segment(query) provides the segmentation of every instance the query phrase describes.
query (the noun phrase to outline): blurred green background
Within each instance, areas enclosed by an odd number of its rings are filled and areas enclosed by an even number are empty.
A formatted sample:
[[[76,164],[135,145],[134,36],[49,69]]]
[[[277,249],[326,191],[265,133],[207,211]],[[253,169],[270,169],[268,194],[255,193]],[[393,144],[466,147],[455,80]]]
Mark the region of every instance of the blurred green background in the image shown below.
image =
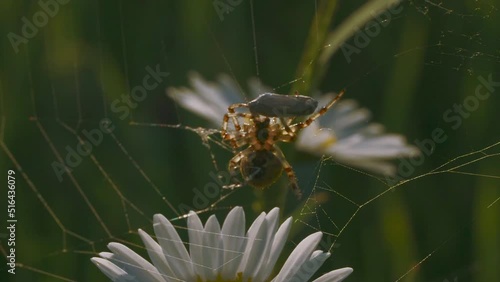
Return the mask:
[[[177,106],[165,94],[165,88],[173,86],[188,86],[187,75],[192,69],[211,81],[220,73],[230,73],[245,89],[247,79],[257,76],[281,94],[309,83],[299,79],[301,61],[307,48],[321,52],[322,36],[332,31],[365,1],[329,1],[330,14],[322,1],[253,1],[253,15],[250,2],[243,0],[220,18],[212,1],[68,1],[16,50],[11,43],[12,33],[23,35],[24,17],[32,22],[34,15],[42,9],[38,1],[6,1],[0,2],[1,44],[0,87],[2,126],[1,174],[12,168],[17,171],[17,263],[17,276],[6,275],[5,260],[0,268],[1,274],[11,281],[106,281],[89,259],[105,249],[108,242],[122,240],[144,255],[136,230],[141,227],[152,234],[151,221],[153,213],[162,213],[169,218],[178,217],[156,191],[155,187],[177,208],[182,204],[193,206],[193,188],[200,188],[210,181],[209,173],[214,170],[210,155],[212,151],[219,167],[224,168],[232,154],[212,143],[210,151],[203,145],[199,136],[189,130],[130,125],[130,121],[208,127],[206,122]],[[500,141],[498,88],[471,113],[455,131],[442,115],[475,93],[479,76],[500,81],[499,1],[403,1],[401,12],[385,22],[380,32],[348,60],[340,50],[328,61],[329,66],[314,89],[326,92],[349,88],[346,95],[372,111],[375,120],[384,124],[389,131],[404,134],[410,142],[431,138],[433,130],[441,127],[448,137],[446,142],[437,145],[410,177],[422,175],[457,157],[479,150]],[[332,192],[321,192],[321,204],[298,202],[289,194],[283,216],[295,215],[294,234],[285,250],[286,254],[306,235],[318,229],[335,234],[346,225],[338,238],[325,236],[323,247],[335,243],[333,254],[320,272],[346,266],[354,267],[354,273],[345,281],[395,281],[404,275],[401,281],[500,281],[500,204],[489,205],[500,197],[500,158],[499,144],[483,153],[456,160],[447,169],[484,157],[457,170],[465,173],[444,172],[415,179],[365,205],[361,209]],[[283,146],[307,196],[319,175],[318,185],[329,187],[360,205],[387,190],[388,186],[374,178],[293,150],[293,146]],[[94,130],[105,116],[112,120],[114,137],[105,134],[101,145],[93,147],[92,153],[59,182],[51,164],[67,154],[66,147],[76,148],[83,130]],[[111,103],[141,83],[148,67],[157,67],[170,74],[123,120],[111,110]],[[259,195],[247,187],[235,192],[215,206],[220,222],[232,205],[245,206],[248,222],[257,215]],[[0,203],[3,227],[6,211],[6,199]],[[3,258],[8,250],[4,233],[1,238]],[[284,180],[274,185],[268,192],[286,185]],[[305,65],[316,66],[315,58],[305,60]],[[185,220],[177,220],[176,225],[185,226]],[[200,214],[205,220],[212,211]]]

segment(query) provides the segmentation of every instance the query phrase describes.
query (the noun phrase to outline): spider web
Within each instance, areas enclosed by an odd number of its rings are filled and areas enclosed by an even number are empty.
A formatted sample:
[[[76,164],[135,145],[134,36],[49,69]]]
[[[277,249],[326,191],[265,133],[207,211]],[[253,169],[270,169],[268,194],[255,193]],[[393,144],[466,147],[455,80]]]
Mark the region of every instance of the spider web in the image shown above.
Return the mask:
[[[16,281],[82,281],[102,279],[102,274],[88,261],[112,241],[122,242],[145,254],[144,248],[137,238],[137,228],[143,228],[151,234],[152,214],[162,213],[174,222],[182,237],[186,231],[184,206],[195,206],[193,193],[176,193],[176,189],[187,189],[211,182],[208,171],[220,172],[232,153],[219,137],[218,130],[196,126],[206,124],[175,107],[164,95],[164,89],[169,86],[170,75],[123,121],[110,112],[111,100],[131,91],[146,72],[143,66],[160,62],[160,69],[175,72],[169,67],[168,32],[156,54],[139,58],[148,63],[131,63],[135,51],[129,33],[135,32],[126,19],[135,5],[117,1],[108,7],[98,1],[90,8],[96,15],[94,38],[87,43],[97,59],[94,67],[90,69],[74,37],[65,42],[67,49],[51,45],[51,33],[40,34],[12,59],[5,61],[0,82],[1,115],[0,140],[3,173],[10,169],[16,172],[16,213],[18,219],[16,233]],[[472,2],[465,5],[428,1],[411,1],[402,3],[403,11],[391,18],[391,22],[358,53],[351,56],[352,63],[346,64],[342,51],[338,51],[325,77],[337,77],[328,89],[348,87],[350,93],[357,93],[363,84],[373,84],[373,93],[364,97],[363,105],[381,104],[377,95],[383,88],[377,84],[381,77],[399,64],[423,62],[421,76],[437,76],[435,84],[414,86],[420,94],[431,88],[449,89],[444,76],[461,77],[464,81],[462,88],[450,87],[457,95],[446,94],[433,101],[419,99],[414,106],[399,109],[417,117],[423,111],[430,112],[431,127],[446,128],[449,140],[424,157],[426,163],[415,167],[415,172],[397,182],[343,165],[325,155],[319,159],[309,159],[304,168],[293,161],[307,198],[303,204],[288,203],[287,210],[294,211],[294,229],[288,245],[292,247],[310,232],[321,231],[325,234],[320,247],[334,254],[321,270],[351,265],[355,270],[351,279],[365,281],[380,272],[382,280],[405,281],[469,281],[485,270],[480,257],[470,254],[464,259],[448,259],[460,253],[453,246],[460,246],[473,231],[480,232],[485,220],[498,220],[500,144],[497,131],[490,126],[496,99],[493,95],[482,112],[463,120],[464,125],[453,131],[442,119],[441,114],[455,103],[460,103],[476,88],[478,76],[498,75],[500,60],[494,30],[487,30],[487,25],[498,21],[497,8],[489,2]],[[264,28],[260,15],[278,11],[267,11],[264,5],[251,1],[235,7],[218,26],[241,14],[248,13],[252,29],[241,32],[249,39],[242,44],[250,51],[243,56],[251,57],[256,68],[248,74],[236,67],[237,59],[229,56],[232,43],[222,39],[221,31],[208,28],[212,48],[221,57],[217,72],[228,72],[238,82],[252,75],[265,79],[270,75],[262,52],[269,43],[256,35]],[[60,182],[51,164],[65,162],[68,146],[75,148],[86,141],[83,131],[98,128],[103,120],[116,127],[112,133],[103,133],[103,139],[75,168],[65,167]],[[221,193],[196,209],[200,217],[216,212],[221,220],[231,207],[242,204],[249,211],[253,207],[239,200],[252,193],[246,188]],[[108,63],[102,21],[113,14],[120,22],[113,31],[118,35],[121,61]],[[402,45],[390,38],[398,26],[405,25],[411,29],[413,20],[432,26],[439,21],[440,30],[430,29],[429,34],[411,34],[416,40],[402,40]],[[282,72],[280,67],[273,84],[275,92],[284,92],[303,77],[293,75],[293,69]],[[372,243],[384,244],[391,258],[403,258],[400,263],[386,259],[371,246],[366,246],[366,237],[373,237]],[[412,243],[412,236],[425,236],[426,228],[435,228],[436,235],[422,243]],[[381,259],[392,266],[386,269],[372,270],[366,259]],[[459,214],[450,228],[437,229],[447,213]],[[65,17],[78,14],[76,4],[53,19],[65,23]],[[371,52],[389,42],[390,47],[366,64],[359,63],[372,56]],[[27,82],[17,85],[7,75],[13,63],[20,67],[11,71]],[[429,138],[432,132],[410,132],[410,140]],[[8,234],[3,233],[1,251],[5,258],[10,253],[6,243]],[[206,67],[188,66],[174,71],[183,75],[191,68],[202,72]],[[312,16],[318,13],[318,2],[307,3]],[[485,234],[486,246],[495,246],[494,236]],[[393,110],[386,105],[381,105],[376,117]],[[167,112],[151,116],[147,111],[165,107]],[[152,7],[141,5],[145,12],[161,17]],[[179,164],[173,171],[164,170],[165,162]],[[339,21],[353,11],[339,10]],[[4,46],[3,56],[10,56],[10,46]],[[295,35],[306,29],[298,27],[290,34]],[[447,186],[462,180],[463,187]],[[45,51],[42,56],[34,51],[36,46]],[[437,220],[427,224],[421,221],[432,217]],[[339,71],[338,65],[345,65],[345,71]],[[488,122],[483,126],[475,126],[480,121]],[[245,96],[244,86],[240,86],[241,94]],[[412,245],[399,250],[406,242]],[[69,26],[68,30],[77,31],[75,26]],[[399,85],[390,88],[397,93]],[[395,124],[393,129],[405,132]]]

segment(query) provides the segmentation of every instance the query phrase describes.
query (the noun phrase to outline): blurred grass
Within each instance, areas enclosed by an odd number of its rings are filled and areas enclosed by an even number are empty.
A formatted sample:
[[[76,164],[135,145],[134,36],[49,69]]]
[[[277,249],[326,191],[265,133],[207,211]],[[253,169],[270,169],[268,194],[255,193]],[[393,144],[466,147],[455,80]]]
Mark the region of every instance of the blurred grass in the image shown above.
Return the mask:
[[[303,95],[311,96],[313,90],[317,89],[318,84],[317,77],[314,75],[318,72],[317,61],[321,51],[326,44],[325,43],[335,11],[338,5],[338,1],[331,1],[325,0],[315,4],[318,6],[314,17],[310,25],[308,37],[306,41],[306,45],[295,75],[295,76],[301,80],[295,83],[294,88],[291,94],[294,94],[296,90]]]
[[[388,80],[384,97],[381,119],[383,124],[390,124],[392,129],[398,132],[404,132],[406,126],[412,122],[411,108],[416,98],[415,85],[419,79],[424,63],[424,51],[416,51],[413,56],[403,58],[395,63],[392,75]],[[378,203],[381,214],[380,217],[384,219],[381,227],[383,232],[388,240],[387,251],[391,253],[390,270],[390,278],[395,279],[406,273],[408,269],[407,265],[411,265],[419,260],[416,248],[413,228],[408,208],[405,204],[403,196],[398,193],[394,193],[387,201]],[[406,50],[410,49],[414,46],[421,46],[426,45],[426,40],[428,29],[424,24],[416,25],[414,17],[409,17],[403,22],[405,32],[401,37],[399,50]],[[405,281],[421,281],[416,271],[405,277]],[[367,277],[377,274],[366,273]],[[409,69],[407,66],[413,66]]]
[[[88,157],[72,172],[114,238],[110,237],[98,223],[72,182],[66,176],[61,184],[50,167],[55,155],[31,118],[36,110],[38,119],[60,154],[65,155],[65,146],[76,147],[77,139],[57,122],[57,118],[72,127],[80,123],[80,129],[94,129],[106,114],[116,126],[116,137],[167,198],[177,206],[182,203],[193,206],[193,189],[202,187],[211,180],[208,174],[213,169],[209,154],[197,135],[183,130],[131,126],[110,110],[110,103],[143,81],[146,66],[156,66],[172,74],[133,111],[132,120],[142,122],[205,126],[204,121],[177,107],[165,95],[165,87],[187,85],[187,72],[194,69],[211,81],[218,73],[230,73],[242,86],[255,72],[250,4],[244,1],[220,21],[210,2],[197,3],[184,1],[152,2],[111,1],[73,2],[61,7],[59,13],[15,54],[5,35],[11,32],[19,33],[23,16],[29,17],[39,10],[37,2],[7,1],[1,3],[1,29],[4,36],[1,52],[0,83],[2,117],[6,119],[5,142],[41,195],[63,224],[62,231],[24,179],[18,176],[18,260],[25,264],[13,281],[51,281],[58,280],[39,271],[80,281],[105,280],[88,259],[103,249],[109,241],[120,239],[138,243],[135,230],[140,227],[150,232],[152,213],[163,213],[168,217],[175,216],[108,135],[92,152],[109,176],[108,180]],[[291,3],[280,1],[268,3],[254,1],[255,24],[260,76],[265,83],[276,88],[280,94],[296,88],[307,95],[317,87],[326,92],[350,87],[347,96],[358,100],[374,112],[375,120],[383,122],[389,131],[403,133],[411,140],[429,138],[433,128],[445,128],[449,141],[437,147],[415,174],[426,172],[455,157],[499,141],[496,109],[500,105],[497,92],[454,132],[442,119],[442,113],[475,91],[478,75],[500,74],[498,25],[500,20],[496,13],[490,13],[486,3],[479,12],[471,0],[445,3],[457,11],[448,13],[436,6],[404,1],[404,10],[348,64],[340,52],[330,57],[320,67],[313,54],[324,45],[327,35],[364,3],[328,1]],[[351,265],[356,270],[348,281],[394,281],[435,250],[433,255],[409,274],[402,281],[478,281],[499,281],[500,247],[498,204],[488,207],[500,195],[498,179],[471,175],[441,174],[409,183],[363,208],[340,237],[332,259],[322,270]],[[376,181],[325,161],[319,180],[358,203],[362,203],[388,188]],[[311,226],[296,222],[292,241],[296,242],[315,227],[331,233],[339,232],[331,223],[344,224],[356,209],[331,192],[329,202],[308,205],[310,209],[318,208],[319,218],[301,215]],[[309,188],[314,182],[318,158],[295,153],[291,147],[286,147],[287,156]],[[229,206],[242,204],[250,212],[255,193],[246,188],[238,191],[221,204],[219,219],[223,218]],[[466,172],[498,176],[498,157],[470,166]],[[123,204],[113,185],[139,208],[143,215],[127,207],[127,219],[123,214]],[[219,166],[223,168],[231,154],[214,147]],[[2,150],[0,162],[3,171],[14,166]],[[304,83],[286,84],[303,74]],[[295,204],[289,196],[287,210],[292,211]],[[286,191],[286,181],[276,185]],[[74,239],[72,232],[82,236],[84,240]],[[248,222],[257,215],[248,213]],[[107,103],[103,109],[102,96]]]

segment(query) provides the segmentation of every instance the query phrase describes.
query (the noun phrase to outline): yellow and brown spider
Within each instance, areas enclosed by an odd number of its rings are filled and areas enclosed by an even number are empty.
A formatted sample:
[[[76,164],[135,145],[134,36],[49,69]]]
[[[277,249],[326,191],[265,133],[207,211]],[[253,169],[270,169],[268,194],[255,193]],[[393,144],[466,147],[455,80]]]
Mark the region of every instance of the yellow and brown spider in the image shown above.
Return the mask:
[[[228,107],[228,112],[224,115],[221,133],[223,139],[229,142],[231,146],[235,149],[248,145],[246,149],[239,152],[229,161],[228,168],[232,180],[237,174],[238,167],[244,181],[224,186],[223,188],[233,189],[247,184],[257,188],[265,188],[275,182],[284,169],[289,179],[290,187],[299,200],[303,196],[298,186],[296,176],[291,166],[286,159],[280,148],[276,146],[276,142],[291,142],[295,140],[299,131],[308,126],[319,117],[328,111],[331,106],[343,96],[344,89],[331,101],[315,113],[318,102],[310,97],[299,95],[283,95],[271,93],[262,94],[250,102],[233,104]],[[303,121],[292,124],[294,118],[311,115]],[[248,108],[249,113],[235,112],[236,108]],[[233,128],[229,130],[228,126],[230,118],[233,123]],[[244,121],[240,126],[240,118]]]

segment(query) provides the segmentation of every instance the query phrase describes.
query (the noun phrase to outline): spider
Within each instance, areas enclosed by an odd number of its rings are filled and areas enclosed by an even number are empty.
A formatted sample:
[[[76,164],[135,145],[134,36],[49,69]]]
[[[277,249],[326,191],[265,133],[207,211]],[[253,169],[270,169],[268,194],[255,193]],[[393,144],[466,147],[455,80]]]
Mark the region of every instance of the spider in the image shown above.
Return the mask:
[[[326,105],[316,112],[318,102],[311,97],[299,95],[285,95],[270,93],[264,93],[248,103],[238,103],[230,105],[227,112],[224,116],[221,133],[223,140],[227,141],[235,150],[244,146],[248,146],[233,156],[228,165],[228,170],[232,180],[238,173],[238,168],[244,181],[224,186],[223,188],[232,189],[240,187],[247,184],[256,188],[264,188],[269,186],[277,180],[284,169],[288,177],[290,187],[300,201],[302,194],[297,183],[297,179],[293,169],[276,143],[281,142],[291,142],[295,140],[299,131],[308,126],[315,120],[326,112],[341,98],[345,91],[343,90]],[[295,117],[310,116],[301,122],[292,124]],[[236,108],[247,108],[250,112],[235,112]],[[234,129],[228,130],[228,125],[231,118]],[[239,118],[243,118],[244,124],[240,124]]]

